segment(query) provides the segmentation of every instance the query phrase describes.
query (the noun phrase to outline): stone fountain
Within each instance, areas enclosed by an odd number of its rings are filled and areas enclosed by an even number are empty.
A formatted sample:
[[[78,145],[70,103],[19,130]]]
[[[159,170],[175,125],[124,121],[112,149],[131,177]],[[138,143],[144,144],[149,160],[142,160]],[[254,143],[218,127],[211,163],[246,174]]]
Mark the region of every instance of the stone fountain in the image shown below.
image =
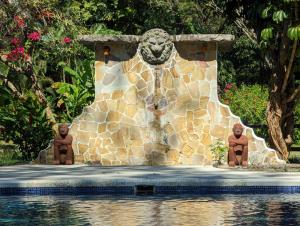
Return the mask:
[[[220,139],[226,142],[234,124],[241,121],[239,117],[232,114],[229,107],[219,102],[217,91],[217,51],[224,51],[230,47],[234,39],[233,35],[217,34],[178,35],[172,36],[160,29],[153,29],[146,32],[143,36],[125,35],[93,35],[81,36],[78,41],[94,49],[96,54],[95,69],[95,101],[89,106],[84,108],[83,113],[74,120],[70,127],[70,133],[73,137],[73,148],[75,156],[75,163],[97,163],[104,166],[117,165],[211,165],[213,160],[208,146]],[[245,127],[244,133],[249,139],[249,165],[272,166],[282,165],[286,162],[279,160],[275,151],[267,147],[264,140],[256,136],[251,128]]]

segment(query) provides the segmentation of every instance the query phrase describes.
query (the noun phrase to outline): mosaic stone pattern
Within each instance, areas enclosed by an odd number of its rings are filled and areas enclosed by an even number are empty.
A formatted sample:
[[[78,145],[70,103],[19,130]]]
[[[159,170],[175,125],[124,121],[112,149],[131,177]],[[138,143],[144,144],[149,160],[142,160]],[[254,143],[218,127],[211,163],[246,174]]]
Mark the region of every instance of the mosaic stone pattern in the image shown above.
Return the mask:
[[[95,47],[96,54],[95,71],[95,101],[89,106],[83,109],[83,113],[74,120],[70,127],[70,133],[73,137],[73,148],[75,156],[75,163],[91,163],[108,166],[113,165],[212,165],[213,161],[208,147],[218,139],[224,140],[227,145],[227,139],[231,132],[233,124],[240,122],[240,118],[232,114],[228,107],[219,102],[217,94],[217,46],[222,50],[234,40],[232,35],[216,35],[178,35],[170,37],[173,42],[170,55],[163,64],[158,65],[146,63],[141,54],[143,42],[139,44],[141,36],[124,35],[118,36],[84,36],[80,38],[81,42],[90,47]],[[284,165],[285,161],[279,160],[275,151],[267,147],[263,139],[256,137],[252,129],[246,127],[244,132],[249,140],[249,164],[263,167]],[[53,156],[53,149],[50,143],[48,148],[40,152],[37,162],[48,164],[52,162]],[[110,57],[103,57],[103,47],[108,45],[111,51]]]
[[[70,128],[70,134],[74,137],[73,146],[75,157],[75,163],[94,163],[107,166],[116,165],[211,165],[213,160],[208,146],[218,139],[226,140],[231,133],[233,124],[241,122],[239,117],[233,115],[228,107],[219,102],[217,94],[217,63],[216,58],[217,46],[216,42],[188,44],[178,42],[172,52],[170,57],[163,65],[151,65],[144,61],[138,49],[132,57],[124,51],[124,46],[111,46],[111,57],[105,60],[100,46],[96,50],[97,61],[95,63],[95,101],[89,106],[84,109],[82,114],[74,120]],[[277,156],[274,150],[267,148],[264,140],[255,136],[251,128],[246,128],[245,133],[249,140],[249,164],[256,165],[274,165],[285,164]]]

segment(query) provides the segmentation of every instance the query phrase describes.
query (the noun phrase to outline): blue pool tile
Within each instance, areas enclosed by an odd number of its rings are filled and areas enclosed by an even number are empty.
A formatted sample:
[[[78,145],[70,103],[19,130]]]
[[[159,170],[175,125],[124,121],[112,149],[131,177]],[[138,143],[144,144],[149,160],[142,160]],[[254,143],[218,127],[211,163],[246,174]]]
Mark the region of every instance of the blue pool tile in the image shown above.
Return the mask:
[[[300,186],[154,186],[154,195],[167,195],[190,194],[263,194],[286,193],[300,193]],[[103,186],[101,187],[14,187],[0,188],[0,195],[4,196],[7,195],[135,195],[135,186]]]
[[[112,187],[106,186],[108,187],[29,187],[24,187],[4,188],[0,188],[0,195],[129,195],[134,194],[134,187],[127,186],[125,187]]]

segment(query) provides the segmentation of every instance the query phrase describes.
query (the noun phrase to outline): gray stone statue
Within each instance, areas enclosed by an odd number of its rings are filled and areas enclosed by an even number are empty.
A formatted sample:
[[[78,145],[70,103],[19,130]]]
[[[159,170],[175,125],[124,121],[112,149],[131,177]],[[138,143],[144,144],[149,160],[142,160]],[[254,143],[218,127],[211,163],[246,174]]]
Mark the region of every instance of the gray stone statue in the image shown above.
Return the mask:
[[[153,65],[157,65],[162,64],[169,59],[170,56],[173,48],[173,44],[171,40],[171,38],[167,32],[161,29],[152,29],[143,34],[142,39],[140,45],[140,53],[145,61],[150,64]]]

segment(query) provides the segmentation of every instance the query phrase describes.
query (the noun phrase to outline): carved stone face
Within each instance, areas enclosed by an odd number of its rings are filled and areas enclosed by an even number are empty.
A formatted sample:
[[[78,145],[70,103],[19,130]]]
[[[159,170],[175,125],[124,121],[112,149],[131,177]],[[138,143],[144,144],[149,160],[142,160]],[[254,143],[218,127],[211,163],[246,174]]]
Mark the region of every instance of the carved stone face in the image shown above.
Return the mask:
[[[243,133],[243,129],[242,125],[241,125],[238,123],[233,126],[233,130],[234,136],[239,138],[242,134]]]
[[[59,124],[58,131],[59,129],[59,134],[62,136],[66,136],[68,133],[69,129],[67,125],[65,124],[61,124],[60,126]]]
[[[152,29],[148,31],[142,36],[142,40],[140,44],[140,52],[144,60],[150,64],[155,65],[161,64],[168,60],[171,54],[173,46],[173,44],[170,37],[168,33],[161,29]]]

